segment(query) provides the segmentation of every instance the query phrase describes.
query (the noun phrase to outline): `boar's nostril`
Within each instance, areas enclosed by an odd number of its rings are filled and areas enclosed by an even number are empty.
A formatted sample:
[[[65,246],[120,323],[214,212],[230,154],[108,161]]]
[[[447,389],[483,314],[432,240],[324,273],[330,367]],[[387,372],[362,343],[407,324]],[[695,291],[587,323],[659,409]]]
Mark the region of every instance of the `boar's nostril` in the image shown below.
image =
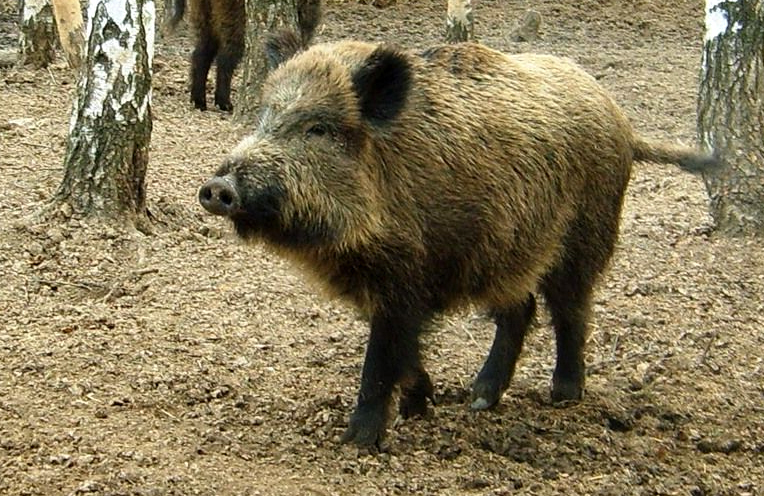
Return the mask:
[[[206,210],[216,215],[228,216],[237,211],[240,205],[240,199],[232,180],[227,177],[215,177],[202,186],[199,191],[199,201]]]

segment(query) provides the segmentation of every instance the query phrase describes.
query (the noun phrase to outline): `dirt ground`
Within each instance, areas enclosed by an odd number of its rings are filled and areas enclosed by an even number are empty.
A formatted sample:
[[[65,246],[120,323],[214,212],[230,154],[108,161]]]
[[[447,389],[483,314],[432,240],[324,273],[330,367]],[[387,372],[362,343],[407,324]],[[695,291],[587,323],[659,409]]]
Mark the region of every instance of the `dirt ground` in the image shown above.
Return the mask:
[[[155,121],[148,184],[149,206],[156,220],[152,235],[128,233],[115,226],[80,223],[39,225],[30,219],[60,184],[74,81],[61,56],[50,70],[0,69],[0,316],[0,495],[332,495],[403,494],[764,495],[764,252],[761,239],[723,239],[713,232],[702,180],[665,165],[638,164],[629,190],[617,253],[597,292],[588,347],[587,395],[580,404],[560,409],[548,399],[554,346],[547,315],[540,314],[511,386],[496,410],[474,413],[468,409],[469,386],[491,343],[493,327],[478,311],[445,316],[438,331],[426,336],[426,364],[436,384],[437,405],[426,419],[397,420],[390,426],[386,452],[372,456],[338,442],[354,403],[368,330],[348,306],[321,298],[291,266],[260,248],[237,243],[228,224],[202,212],[195,192],[244,132],[224,112],[196,112],[187,101],[186,79],[191,40],[184,30],[157,43],[153,108]],[[509,52],[534,51],[573,57],[614,93],[640,131],[648,137],[692,144],[695,138],[695,102],[703,32],[701,0],[581,0],[476,0],[476,32],[484,43]],[[410,0],[382,10],[352,2],[329,4],[319,39],[363,38],[422,48],[442,37],[445,1]],[[529,7],[543,15],[540,40],[512,43],[508,34]],[[0,48],[15,44],[15,1],[0,1]]]

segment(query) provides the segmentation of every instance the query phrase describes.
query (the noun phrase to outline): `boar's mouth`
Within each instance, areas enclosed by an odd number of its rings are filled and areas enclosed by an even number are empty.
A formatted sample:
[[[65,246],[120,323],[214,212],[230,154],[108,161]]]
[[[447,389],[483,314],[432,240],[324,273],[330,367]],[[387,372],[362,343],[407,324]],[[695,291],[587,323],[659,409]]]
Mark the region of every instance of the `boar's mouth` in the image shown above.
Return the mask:
[[[244,238],[251,238],[259,236],[266,236],[270,233],[277,232],[281,229],[281,209],[285,196],[283,189],[277,186],[268,186],[258,191],[242,195],[240,207],[232,212],[227,216],[232,220],[238,235]]]
[[[233,223],[238,236],[247,239],[262,238],[266,241],[276,245],[291,248],[300,248],[324,246],[335,241],[335,233],[322,220],[314,219],[309,221],[298,215],[285,216],[283,207],[288,198],[285,192],[280,186],[270,186],[258,191],[256,195],[242,197],[241,209],[229,216]]]

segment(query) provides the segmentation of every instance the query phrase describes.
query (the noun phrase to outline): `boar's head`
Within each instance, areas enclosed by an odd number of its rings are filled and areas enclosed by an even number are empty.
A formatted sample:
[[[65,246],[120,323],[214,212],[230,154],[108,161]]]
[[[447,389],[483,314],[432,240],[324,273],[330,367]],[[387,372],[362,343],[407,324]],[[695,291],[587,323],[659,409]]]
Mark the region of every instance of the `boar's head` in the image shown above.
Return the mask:
[[[373,237],[380,229],[385,213],[384,182],[385,142],[405,106],[412,84],[412,69],[407,55],[393,48],[352,42],[318,45],[302,51],[295,33],[286,32],[267,40],[266,53],[271,70],[264,84],[256,129],[236,146],[216,173],[199,191],[200,202],[210,213],[230,217],[240,237],[261,239],[277,245],[293,248],[333,246],[349,248]]]

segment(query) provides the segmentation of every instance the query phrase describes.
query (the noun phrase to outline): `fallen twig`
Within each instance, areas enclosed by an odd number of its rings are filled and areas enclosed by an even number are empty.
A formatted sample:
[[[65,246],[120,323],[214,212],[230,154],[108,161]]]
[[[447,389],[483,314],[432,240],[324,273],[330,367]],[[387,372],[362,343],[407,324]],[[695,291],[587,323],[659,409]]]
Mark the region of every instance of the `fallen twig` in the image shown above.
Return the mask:
[[[104,287],[103,285],[95,283],[85,283],[43,279],[35,278],[34,281],[40,284],[53,287],[54,286],[66,286],[77,287],[81,289],[91,290]]]

